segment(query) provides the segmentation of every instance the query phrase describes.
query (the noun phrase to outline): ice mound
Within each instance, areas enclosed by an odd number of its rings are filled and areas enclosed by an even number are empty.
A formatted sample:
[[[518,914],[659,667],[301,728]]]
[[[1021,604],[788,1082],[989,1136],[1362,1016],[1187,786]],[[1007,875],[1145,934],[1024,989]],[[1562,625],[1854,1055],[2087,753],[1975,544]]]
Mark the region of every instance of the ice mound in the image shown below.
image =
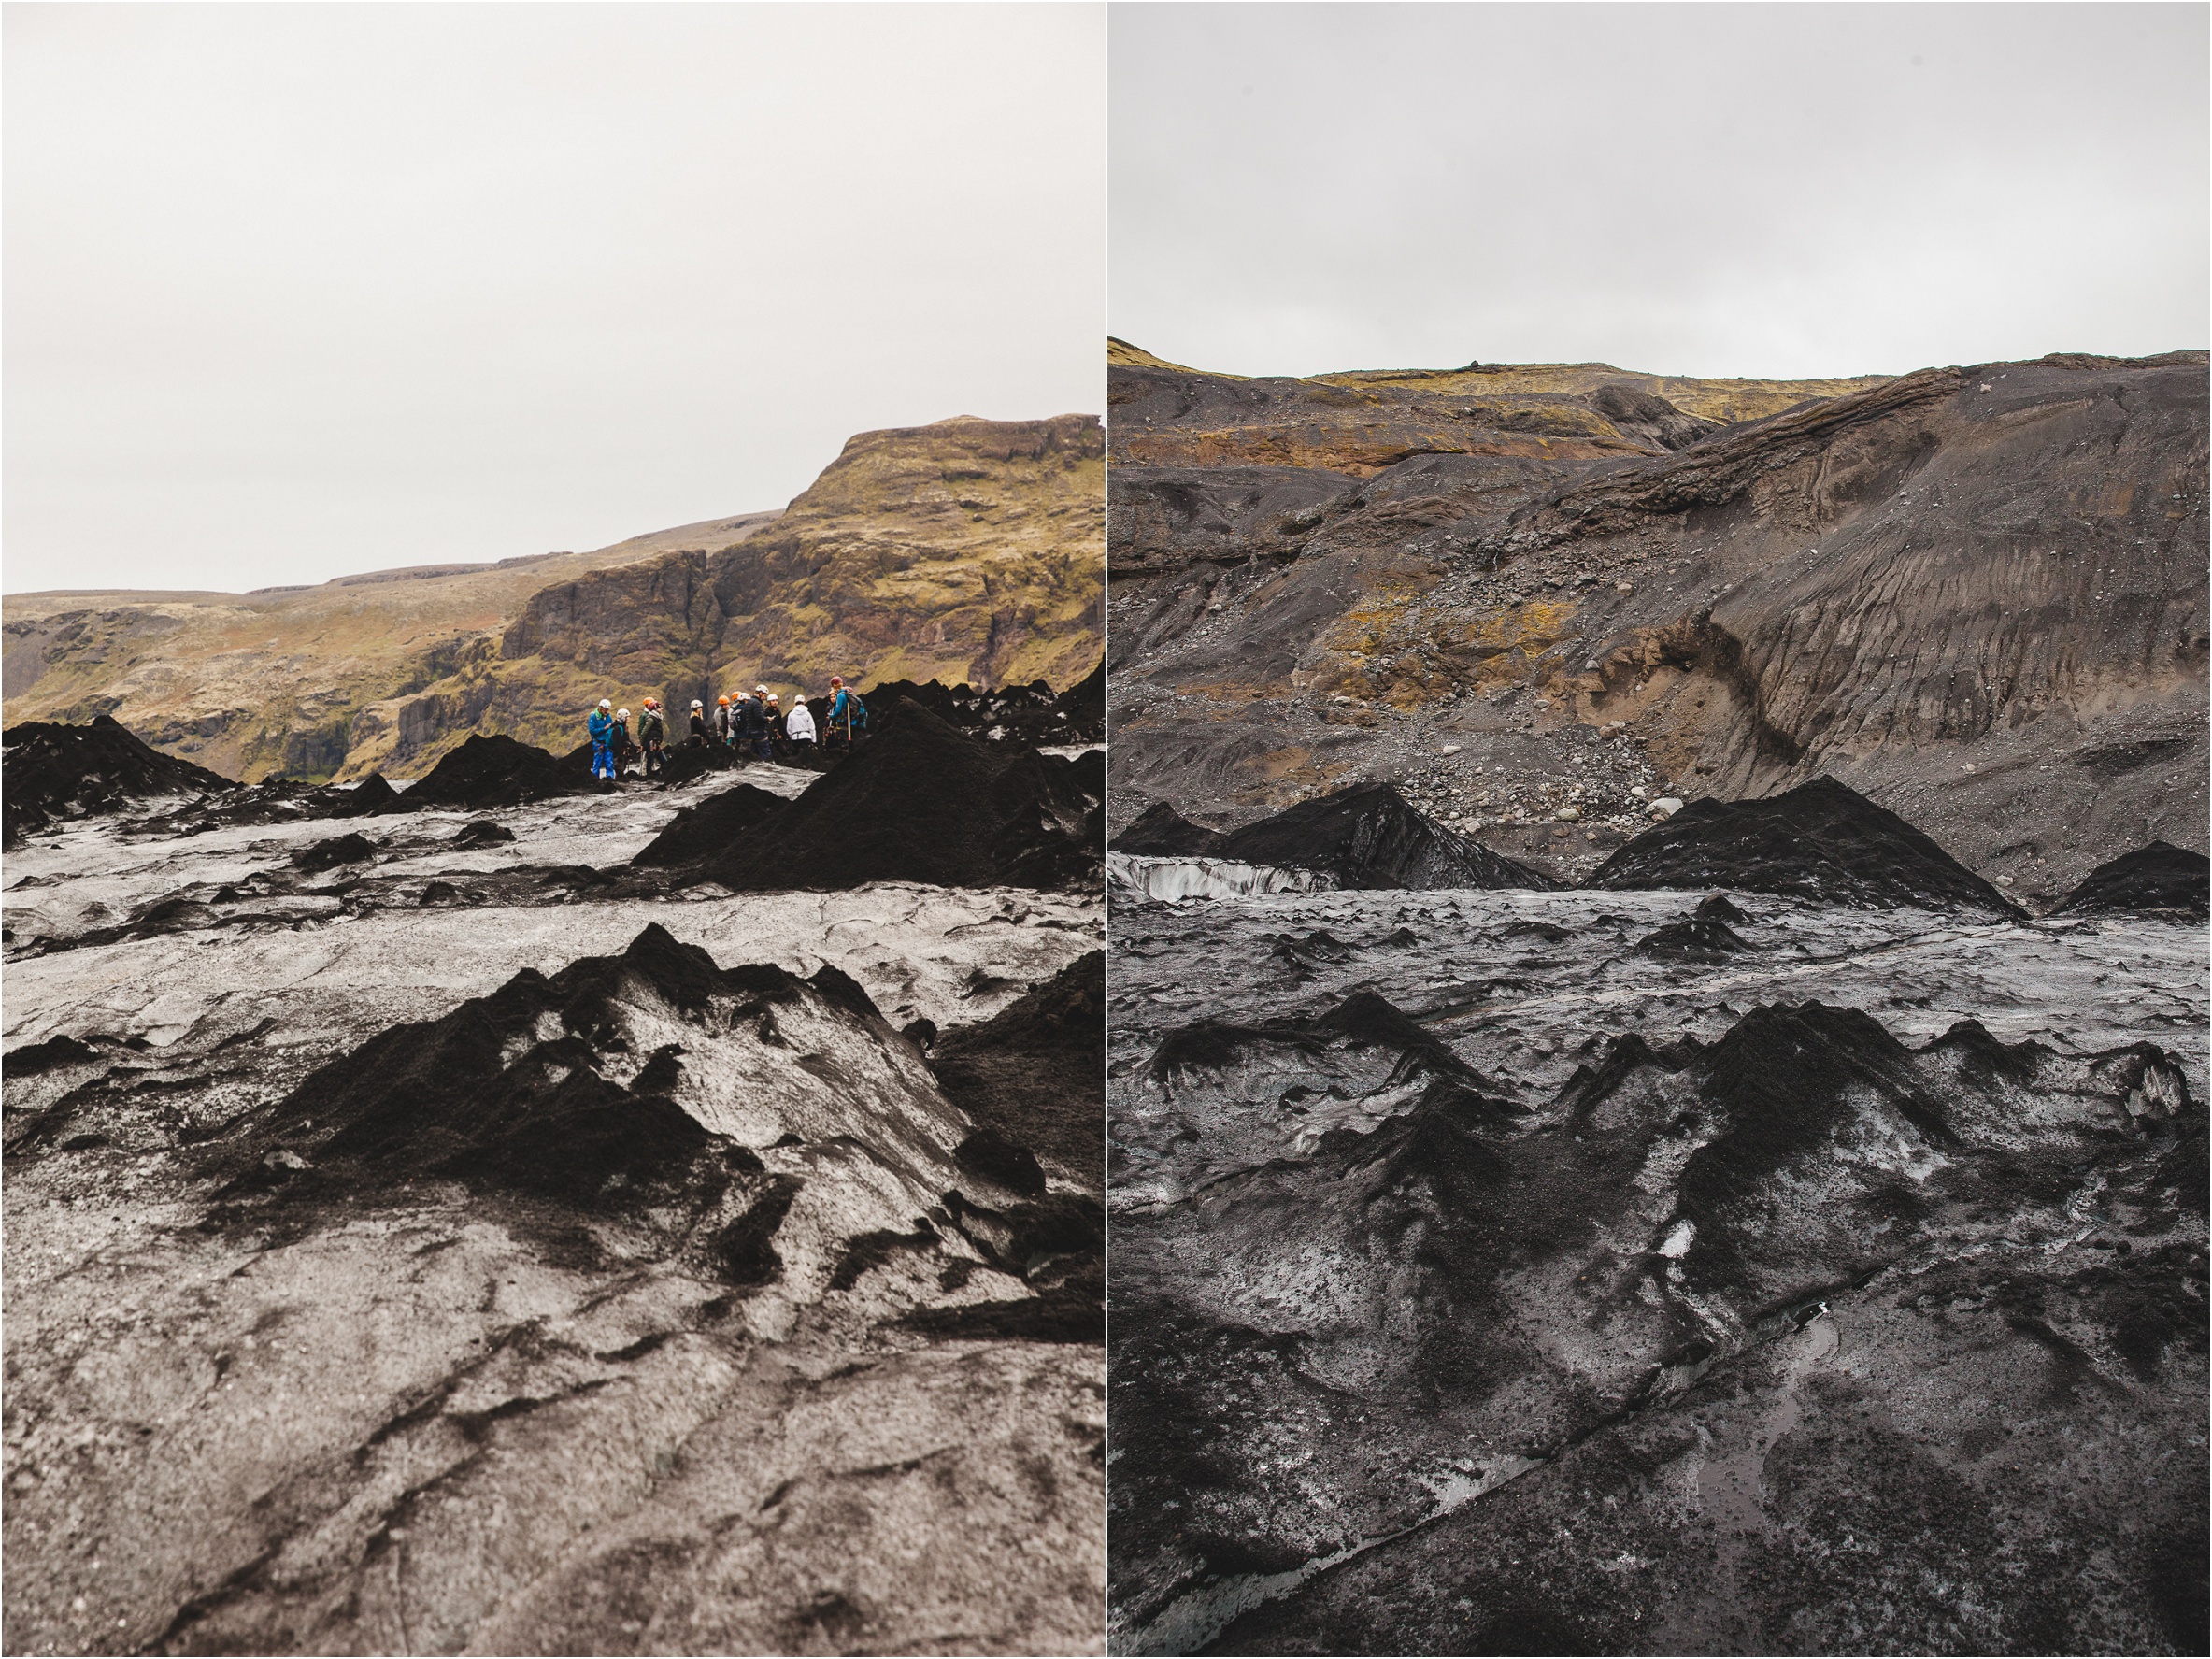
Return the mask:
[[[590,794],[598,786],[549,752],[505,736],[476,733],[439,760],[430,772],[412,785],[396,803],[400,809],[412,810],[434,807],[475,810],[507,807],[569,794]]]
[[[742,837],[752,837],[757,830],[788,804],[784,797],[750,784],[739,783],[696,805],[682,808],[664,831],[634,856],[632,863],[640,866],[680,865],[729,853]],[[772,862],[780,855],[771,840],[751,840],[756,856]]]
[[[892,703],[893,720],[794,800],[753,826],[744,846],[702,861],[700,870],[734,891],[845,890],[870,881],[900,880],[962,887],[1009,885],[1053,888],[1096,880],[1102,855],[1104,764],[1097,751],[1073,760],[977,741],[914,703]]]
[[[1698,800],[1613,852],[1583,885],[1600,889],[1722,888],[1785,894],[1832,903],[1868,907],[1966,908],[2016,916],[2020,911],[1993,886],[1972,873],[1905,821],[1832,779],[1821,778],[1773,797],[1751,801]]]
[[[1224,838],[1221,833],[1190,822],[1164,800],[1150,807],[1109,844],[1109,851],[1149,857],[1205,856],[1214,851]]]
[[[1365,1123],[1351,1113],[1402,1065],[1311,1023],[1242,1027],[1205,1021],[1170,1034],[1115,1125],[1115,1150],[1151,1201],[1116,1204],[1113,1389],[1119,1522],[1112,1537],[1126,1651],[1308,1652],[1285,1637],[1356,1556],[1386,1581],[1427,1582],[1441,1560],[1483,1560],[1486,1581],[1537,1591],[1557,1559],[1491,1560],[1486,1538],[1580,1536],[1597,1490],[1613,1499],[1580,1569],[1602,1590],[1625,1544],[1672,1573],[1710,1548],[1683,1524],[1682,1493],[1719,1489],[1736,1452],[1752,1480],[1811,1482],[1805,1524],[1909,1555],[1934,1535],[1959,1559],[1989,1523],[1977,1507],[1943,1509],[1966,1460],[2006,1445],[1996,1423],[2090,1424],[2125,1405],[2148,1421],[2201,1420],[2205,1117],[2172,1056],[2148,1044],[2082,1055],[1997,1040],[1970,1022],[1912,1046],[1861,1011],[1813,1003],[1754,1006],[1716,1043],[1655,1049],[1624,1036],[1546,1107],[1517,1114],[1423,1055],[1435,1037],[1375,998],[1364,1026],[1434,1080]],[[1879,1452],[1884,1509],[1832,1514],[1864,1488],[1867,1434],[1905,1411],[1915,1431]],[[2119,1505],[2165,1451],[2136,1429],[2104,1434],[2097,1455],[2130,1457]],[[1261,1146],[1253,1127],[1301,1107],[1345,1121],[1295,1145]],[[1175,1187],[1132,1152],[1176,1156],[1192,1176],[1208,1145],[1244,1138],[1241,1156]],[[1830,1306],[1850,1309],[1854,1360],[1800,1393],[1795,1380],[1837,1343]],[[1777,1490],[1745,1501],[1753,1549],[1766,1550],[1767,1516],[1795,1501]],[[1633,1631],[1633,1602],[1603,1615]]]
[[[1099,742],[1105,737],[1105,664],[1103,659],[1087,678],[1059,694],[1043,680],[978,692],[963,682],[949,687],[938,681],[887,680],[864,689],[863,696],[870,712],[871,730],[881,731],[897,721],[892,706],[902,700],[925,708],[944,722],[991,741],[1010,741],[1040,747]],[[827,699],[812,699],[808,705],[826,730]]]
[[[2212,910],[2207,890],[2212,887],[2212,861],[2204,853],[2188,851],[2161,840],[2112,860],[2093,870],[2055,907],[2053,913],[2116,912],[2173,912],[2205,919]]]
[[[0,769],[5,773],[0,840],[12,847],[25,835],[58,822],[119,811],[138,801],[232,790],[235,782],[209,770],[155,750],[106,714],[82,726],[25,721],[0,734]]]
[[[1415,809],[1388,784],[1372,784],[1313,799],[1227,835],[1218,846],[1220,857],[1256,865],[1312,870],[1329,875],[1339,887],[1361,889],[1554,889],[1559,884],[1457,834]]]

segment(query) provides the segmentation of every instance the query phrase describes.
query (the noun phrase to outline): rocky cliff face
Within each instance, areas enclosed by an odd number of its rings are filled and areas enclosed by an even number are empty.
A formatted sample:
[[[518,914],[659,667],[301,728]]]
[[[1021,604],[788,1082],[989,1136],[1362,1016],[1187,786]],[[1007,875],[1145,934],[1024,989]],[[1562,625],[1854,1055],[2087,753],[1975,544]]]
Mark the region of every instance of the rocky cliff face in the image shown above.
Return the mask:
[[[439,566],[268,594],[37,594],[7,599],[7,722],[114,715],[161,747],[230,775],[359,778],[374,770],[417,776],[472,732],[500,732],[563,751],[575,743],[584,709],[603,695],[635,706],[649,693],[678,706],[738,681],[818,693],[835,671],[865,684],[887,679],[1074,684],[1103,653],[1105,437],[1095,418],[1073,415],[1035,422],[946,421],[927,427],[861,434],[788,510],[690,525],[597,551],[478,568]]]
[[[1472,364],[1460,370],[1394,371],[1255,379],[1204,373],[1170,365],[1123,342],[1109,340],[1116,465],[1164,467],[1314,467],[1364,479],[1419,454],[1459,454],[1536,460],[1590,460],[1679,450],[1729,423],[1765,418],[1809,400],[1833,397],[1878,386],[1889,377],[1770,382],[1646,375],[1600,364],[1517,365]]]
[[[898,679],[993,685],[1044,679],[1061,686],[1077,681],[1103,652],[1104,434],[1092,417],[1004,423],[966,419],[860,435],[778,521],[774,532],[590,572],[538,591],[496,641],[482,640],[447,679],[364,712],[346,767],[350,776],[379,766],[402,770],[469,730],[507,730],[552,748],[565,748],[587,707],[603,694],[633,705],[652,694],[678,708],[734,685],[765,682],[783,695],[820,694],[834,672],[865,684]]]
[[[326,778],[341,769],[355,743],[385,723],[363,713],[377,704],[405,700],[478,656],[540,588],[599,568],[649,558],[701,540],[736,541],[777,515],[757,513],[657,532],[591,552],[527,556],[482,565],[443,565],[366,573],[312,586],[235,594],[88,591],[9,594],[4,604],[6,722],[37,720],[74,723],[108,714],[166,751],[235,779]],[[421,710],[411,718],[418,737],[435,734]]]
[[[1240,382],[1145,361],[1112,369],[1115,815],[1122,822],[1156,798],[1224,824],[1360,779],[1391,779],[1420,805],[1558,874],[1579,875],[1642,824],[1650,799],[1762,796],[1829,774],[1919,823],[1969,865],[2031,897],[2056,895],[2103,860],[2160,836],[2195,845],[2205,816],[2206,357],[2187,351],[2131,362],[2073,355],[1848,383],[1680,382],[1585,367]],[[1316,412],[1347,393],[1372,400],[1343,418]],[[1473,385],[1493,372],[1506,391],[1478,398]]]

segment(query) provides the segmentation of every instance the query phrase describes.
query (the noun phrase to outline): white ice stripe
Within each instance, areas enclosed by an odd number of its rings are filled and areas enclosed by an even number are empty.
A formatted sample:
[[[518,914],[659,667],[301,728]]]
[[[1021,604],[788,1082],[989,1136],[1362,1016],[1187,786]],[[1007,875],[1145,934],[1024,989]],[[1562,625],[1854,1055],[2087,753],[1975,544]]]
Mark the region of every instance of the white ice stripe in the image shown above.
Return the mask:
[[[1252,865],[1234,860],[1201,857],[1151,857],[1108,852],[1107,861],[1109,880],[1152,899],[1177,903],[1191,898],[1225,899],[1282,893],[1307,893],[1334,889],[1334,880],[1320,872]]]

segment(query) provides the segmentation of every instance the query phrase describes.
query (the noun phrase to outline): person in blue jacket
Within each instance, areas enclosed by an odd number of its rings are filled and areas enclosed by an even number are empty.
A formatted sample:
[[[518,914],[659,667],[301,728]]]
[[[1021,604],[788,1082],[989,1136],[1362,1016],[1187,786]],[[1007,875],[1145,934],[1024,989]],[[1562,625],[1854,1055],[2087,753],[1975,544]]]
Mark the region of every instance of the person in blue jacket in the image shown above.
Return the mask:
[[[612,746],[615,724],[611,700],[603,698],[588,718],[588,730],[592,747],[592,774],[594,779],[604,778],[611,781],[615,777]]]
[[[833,676],[830,680],[831,699],[826,720],[825,741],[830,746],[849,747],[856,734],[864,734],[867,715],[864,704],[857,693],[847,686],[841,676]]]

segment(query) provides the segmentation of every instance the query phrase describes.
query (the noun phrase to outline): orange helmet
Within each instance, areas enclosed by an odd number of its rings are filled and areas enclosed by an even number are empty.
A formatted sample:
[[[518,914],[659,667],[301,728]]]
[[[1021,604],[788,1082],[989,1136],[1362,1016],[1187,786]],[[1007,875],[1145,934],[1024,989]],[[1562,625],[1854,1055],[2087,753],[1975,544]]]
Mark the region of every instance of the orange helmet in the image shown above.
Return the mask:
[[[644,707],[649,709],[657,708],[658,705],[657,700],[651,696],[648,696],[643,701]]]
[[[718,704],[721,706],[727,706],[730,702],[730,698],[726,694],[718,696]]]

